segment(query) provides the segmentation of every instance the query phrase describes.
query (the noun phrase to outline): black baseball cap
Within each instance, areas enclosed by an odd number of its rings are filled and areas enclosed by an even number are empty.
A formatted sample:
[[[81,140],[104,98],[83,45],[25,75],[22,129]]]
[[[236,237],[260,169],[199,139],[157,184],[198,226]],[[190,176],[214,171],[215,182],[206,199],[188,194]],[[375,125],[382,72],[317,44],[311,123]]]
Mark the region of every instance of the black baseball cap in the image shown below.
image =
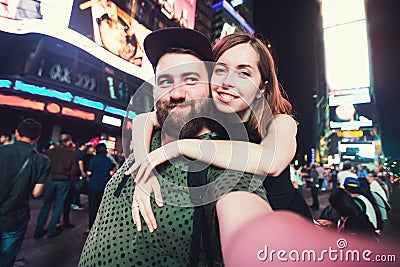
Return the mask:
[[[169,28],[165,28],[154,31],[145,37],[144,42],[144,49],[147,56],[154,69],[155,69],[159,59],[165,54],[168,49],[173,48],[180,48],[189,49],[196,53],[202,61],[212,61],[213,57],[211,44],[207,37],[201,33],[195,30],[186,28],[176,27],[171,27]]]

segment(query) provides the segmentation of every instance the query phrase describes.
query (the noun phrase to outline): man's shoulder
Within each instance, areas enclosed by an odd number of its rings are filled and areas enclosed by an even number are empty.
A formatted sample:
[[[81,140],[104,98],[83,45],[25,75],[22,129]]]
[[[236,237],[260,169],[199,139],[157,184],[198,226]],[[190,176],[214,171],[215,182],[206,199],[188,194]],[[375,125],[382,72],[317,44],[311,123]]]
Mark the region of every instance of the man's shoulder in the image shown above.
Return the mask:
[[[46,162],[50,163],[50,158],[46,155],[35,150],[35,155],[41,160],[45,163],[48,163]]]

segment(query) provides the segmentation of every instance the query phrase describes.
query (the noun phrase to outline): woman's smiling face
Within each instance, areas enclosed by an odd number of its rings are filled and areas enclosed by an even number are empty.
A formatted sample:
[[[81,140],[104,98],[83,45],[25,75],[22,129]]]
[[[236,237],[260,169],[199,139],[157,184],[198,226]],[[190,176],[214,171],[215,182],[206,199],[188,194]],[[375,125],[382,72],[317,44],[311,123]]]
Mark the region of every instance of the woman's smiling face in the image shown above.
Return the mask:
[[[225,51],[217,60],[212,74],[211,83],[211,90],[212,96],[216,103],[217,109],[222,112],[229,113],[236,112],[242,121],[246,121],[250,114],[250,107],[256,97],[260,92],[261,75],[258,68],[259,56],[252,46],[247,43],[239,44]]]

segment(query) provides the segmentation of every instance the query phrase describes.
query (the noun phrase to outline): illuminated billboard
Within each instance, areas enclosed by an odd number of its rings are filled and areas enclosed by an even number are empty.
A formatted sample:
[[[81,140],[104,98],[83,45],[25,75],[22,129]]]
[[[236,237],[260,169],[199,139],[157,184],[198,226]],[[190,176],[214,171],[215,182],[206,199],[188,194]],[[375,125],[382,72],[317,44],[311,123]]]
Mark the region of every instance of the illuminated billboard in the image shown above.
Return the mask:
[[[145,80],[154,74],[150,63],[145,56],[143,50],[143,40],[150,31],[136,20],[132,11],[132,1],[124,0],[91,0],[87,1],[79,0],[65,0],[61,1],[47,0],[38,1],[32,0],[0,0],[0,31],[20,34],[31,33],[39,33],[60,39],[82,49],[101,60],[120,70]]]
[[[158,4],[159,4],[161,8],[161,12],[170,19],[174,19],[178,21],[181,26],[184,27],[193,29],[195,22],[196,0],[158,0]]]
[[[361,162],[373,162],[375,158],[375,144],[374,140],[369,142],[339,142],[338,147],[342,162],[343,161],[348,160],[352,161]]]
[[[348,104],[343,104],[336,106],[330,106],[330,129],[353,130],[357,130],[361,128],[369,128],[373,126],[372,115],[373,117],[373,107],[371,103],[367,104],[356,104],[346,103]]]
[[[346,103],[358,104],[371,102],[370,91],[370,70],[368,41],[364,0],[322,0],[321,5],[322,15],[325,59],[326,77],[328,87],[329,101],[329,106],[337,106]]]
[[[366,21],[363,20],[324,29],[325,56],[326,72],[326,77],[328,86],[331,90],[357,88],[370,87],[370,77],[368,43],[366,28]]]
[[[369,87],[366,87],[362,88],[342,89],[338,89],[334,90],[328,89],[328,96],[329,106],[336,106],[348,103],[354,104],[369,103],[371,102],[370,88]]]

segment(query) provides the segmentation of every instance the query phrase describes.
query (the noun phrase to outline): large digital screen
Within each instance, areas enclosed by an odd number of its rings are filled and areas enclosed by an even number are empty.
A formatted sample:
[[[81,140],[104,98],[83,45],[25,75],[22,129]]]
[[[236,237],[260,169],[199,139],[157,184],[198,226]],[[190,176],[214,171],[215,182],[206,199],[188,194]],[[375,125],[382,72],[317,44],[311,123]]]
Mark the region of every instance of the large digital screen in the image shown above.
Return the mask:
[[[326,68],[326,76],[328,87],[332,90],[370,87],[370,70],[367,33],[366,28],[366,21],[362,20],[324,29],[325,60]]]
[[[330,129],[353,130],[357,130],[361,128],[369,128],[373,126],[373,122],[372,118],[373,114],[373,106],[371,103],[367,104],[356,104],[346,103],[336,106],[330,106]]]
[[[339,89],[334,90],[328,89],[328,96],[329,106],[336,106],[348,103],[355,104],[370,103],[371,101],[370,88],[366,87],[363,88]]]
[[[123,0],[91,0],[87,1],[79,0],[65,0],[61,1],[47,0],[0,0],[0,31],[23,34],[28,33],[39,33],[51,36],[67,42],[86,51],[101,60],[122,71],[145,80],[154,74],[150,63],[145,56],[143,50],[143,40],[150,31],[134,19],[133,1]]]
[[[375,158],[375,143],[372,141],[368,142],[339,142],[338,148],[341,156],[341,160],[343,161],[347,160],[359,162],[373,162]]]
[[[321,3],[321,11],[322,15],[325,59],[326,77],[330,110],[331,123],[331,128],[339,128],[348,126],[353,129],[373,125],[370,116],[360,116],[360,122],[348,122],[349,120],[344,120],[338,119],[338,113],[348,113],[348,116],[356,115],[355,108],[367,109],[367,111],[362,111],[369,113],[368,108],[360,108],[365,104],[372,103],[371,92],[371,84],[368,40],[364,0],[323,0]],[[363,122],[365,117],[369,118]]]
[[[166,15],[170,19],[176,19],[182,27],[190,28],[193,29],[195,22],[196,0],[158,0],[158,4],[159,4],[161,8],[161,12]]]

